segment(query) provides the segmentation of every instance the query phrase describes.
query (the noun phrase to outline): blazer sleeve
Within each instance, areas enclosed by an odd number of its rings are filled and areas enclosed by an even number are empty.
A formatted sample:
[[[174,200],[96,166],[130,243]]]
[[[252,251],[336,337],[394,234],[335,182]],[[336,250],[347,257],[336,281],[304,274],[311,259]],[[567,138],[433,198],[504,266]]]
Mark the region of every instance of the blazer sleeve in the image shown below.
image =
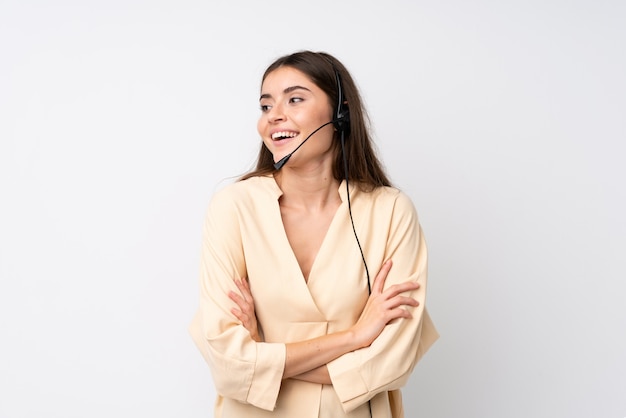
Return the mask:
[[[228,193],[221,191],[213,197],[206,214],[203,231],[200,271],[200,295],[199,308],[189,328],[190,334],[210,368],[216,390],[220,395],[267,410],[274,410],[281,383],[285,361],[286,350],[284,344],[255,342],[247,331],[230,311],[236,305],[228,296],[229,290],[238,291],[232,279],[245,277],[246,271],[244,253],[242,245],[241,225],[235,202]]]
[[[410,280],[421,283],[420,287],[409,295],[419,301],[419,307],[408,307],[412,315],[412,319],[400,319],[388,324],[374,342],[370,346],[346,354],[334,360],[327,365],[333,386],[342,404],[343,409],[348,412],[367,401],[380,392],[398,389],[405,385],[415,365],[439,336],[425,308],[425,301],[427,278],[427,254],[426,245],[414,206],[407,196],[400,193],[395,201],[392,214],[384,260],[391,259],[393,264],[384,287]]]

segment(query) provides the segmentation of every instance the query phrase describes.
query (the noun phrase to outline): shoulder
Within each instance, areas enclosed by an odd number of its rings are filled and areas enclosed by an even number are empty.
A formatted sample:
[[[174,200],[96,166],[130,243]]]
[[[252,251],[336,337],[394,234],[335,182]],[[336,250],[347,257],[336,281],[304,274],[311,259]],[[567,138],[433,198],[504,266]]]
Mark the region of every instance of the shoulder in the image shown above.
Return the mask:
[[[407,211],[415,211],[415,207],[409,196],[404,192],[394,187],[384,186],[377,188],[370,192],[364,193],[366,199],[369,199],[373,204],[380,205],[388,205],[394,208],[394,210]]]
[[[361,197],[365,203],[361,207],[372,217],[377,219],[377,222],[384,223],[390,226],[395,224],[400,225],[407,225],[419,223],[417,212],[414,204],[410,197],[404,192],[394,187],[379,187],[369,192],[364,192]]]
[[[272,184],[277,188],[275,181],[270,177],[253,177],[242,181],[238,181],[227,185],[216,191],[212,196],[205,212],[205,227],[209,227],[213,231],[221,231],[221,232],[237,230],[245,219],[256,219],[258,215],[266,212],[271,205],[271,202],[277,202],[276,191],[273,189]]]
[[[211,208],[224,208],[232,209],[236,207],[245,206],[257,202],[257,203],[269,199],[276,199],[278,196],[276,183],[272,177],[258,176],[260,177],[252,177],[248,179],[234,182],[223,187],[212,195],[210,203]]]

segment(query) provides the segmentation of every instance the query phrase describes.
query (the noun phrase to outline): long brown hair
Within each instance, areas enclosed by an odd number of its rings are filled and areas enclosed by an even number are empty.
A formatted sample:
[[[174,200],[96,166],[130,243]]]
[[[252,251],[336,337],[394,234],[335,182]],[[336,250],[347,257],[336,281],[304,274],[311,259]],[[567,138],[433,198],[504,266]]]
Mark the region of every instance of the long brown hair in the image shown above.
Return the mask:
[[[357,87],[350,74],[342,63],[331,55],[324,52],[300,51],[277,59],[266,70],[262,79],[262,83],[271,72],[281,67],[290,67],[300,71],[309,77],[313,83],[325,92],[337,109],[338,93],[338,88],[335,71],[339,73],[344,99],[350,111],[350,127],[349,132],[345,138],[345,149],[348,167],[348,180],[357,183],[361,189],[368,191],[381,186],[390,186],[391,184],[375,151],[367,122],[367,116]],[[255,169],[243,175],[239,180],[243,180],[256,176],[271,174],[275,172],[273,156],[262,141]],[[345,178],[343,158],[339,134],[335,132],[333,175],[336,180],[340,181]]]

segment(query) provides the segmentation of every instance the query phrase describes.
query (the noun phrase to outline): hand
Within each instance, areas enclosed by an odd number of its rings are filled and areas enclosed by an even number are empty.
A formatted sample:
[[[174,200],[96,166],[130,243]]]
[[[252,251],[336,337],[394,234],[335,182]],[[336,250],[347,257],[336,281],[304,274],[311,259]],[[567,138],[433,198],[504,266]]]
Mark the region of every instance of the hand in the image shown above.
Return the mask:
[[[236,285],[241,293],[241,295],[231,291],[228,294],[229,298],[237,304],[239,309],[232,307],[231,312],[236,318],[240,320],[242,324],[249,332],[253,340],[260,342],[261,340],[258,330],[257,318],[255,314],[254,303],[247,279],[235,279],[234,281]]]
[[[390,286],[389,288],[383,291],[385,281],[392,265],[391,259],[383,264],[372,285],[372,291],[360,317],[357,322],[351,329],[354,333],[356,341],[360,348],[369,346],[380,334],[386,325],[391,321],[398,318],[412,318],[410,312],[403,307],[406,306],[418,306],[419,302],[413,298],[400,295],[403,293],[418,289],[420,285],[416,282],[409,281]]]

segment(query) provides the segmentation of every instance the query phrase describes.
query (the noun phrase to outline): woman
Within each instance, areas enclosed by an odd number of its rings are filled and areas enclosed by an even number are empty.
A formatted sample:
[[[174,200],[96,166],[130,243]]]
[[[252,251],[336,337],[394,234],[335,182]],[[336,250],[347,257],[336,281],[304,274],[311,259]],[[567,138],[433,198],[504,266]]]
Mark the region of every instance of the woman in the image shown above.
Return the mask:
[[[415,364],[438,337],[424,306],[427,269],[425,244],[414,208],[407,196],[391,186],[373,149],[358,91],[347,69],[330,54],[305,51],[279,58],[266,71],[262,80],[258,129],[262,142],[256,169],[214,195],[205,219],[200,284],[200,307],[189,330],[210,367],[218,395],[215,416],[227,418],[264,417],[354,417],[403,417],[399,388],[405,384]],[[378,274],[370,279],[368,266],[377,268]]]

